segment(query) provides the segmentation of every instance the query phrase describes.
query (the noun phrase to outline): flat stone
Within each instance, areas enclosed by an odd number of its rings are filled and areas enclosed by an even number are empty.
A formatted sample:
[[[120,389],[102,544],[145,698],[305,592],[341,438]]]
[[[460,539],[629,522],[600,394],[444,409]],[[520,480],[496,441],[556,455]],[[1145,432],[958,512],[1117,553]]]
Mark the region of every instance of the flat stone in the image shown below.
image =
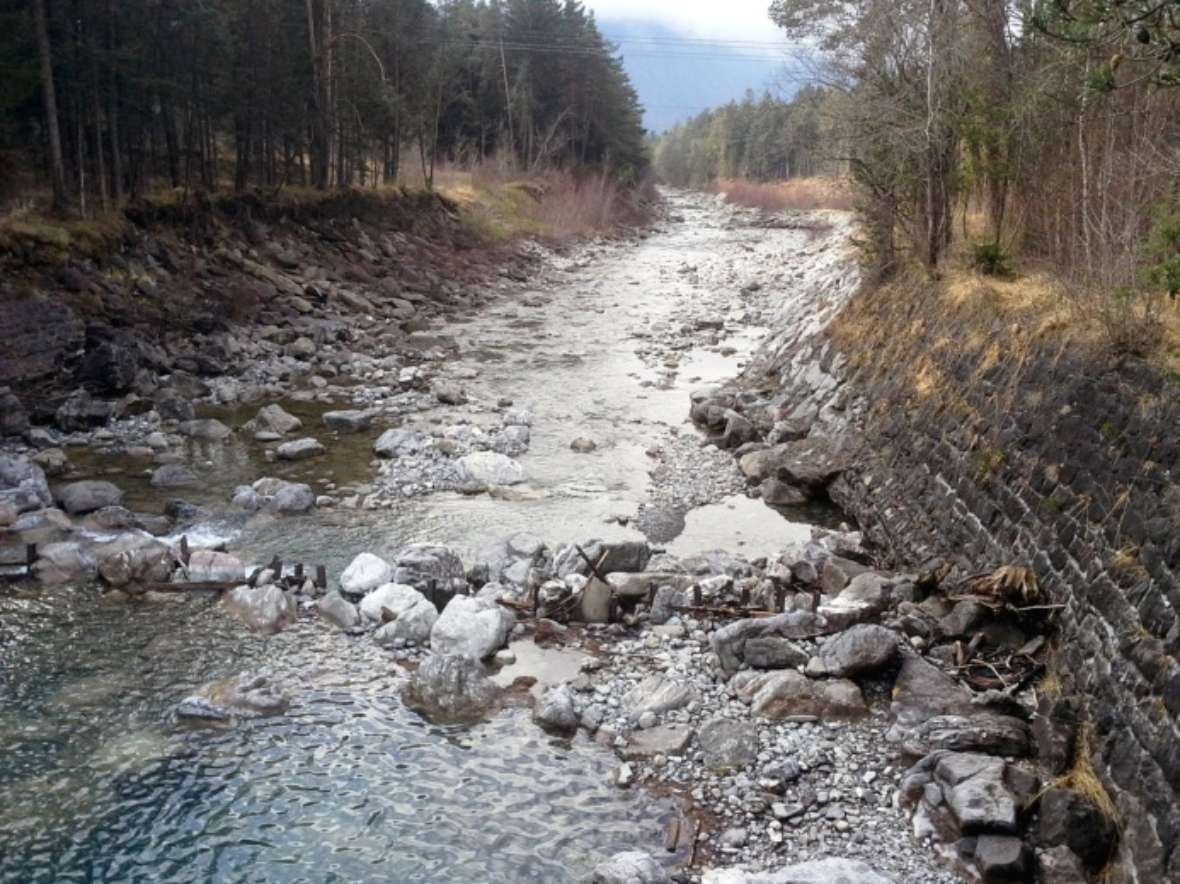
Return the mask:
[[[111,482],[96,480],[86,480],[68,484],[60,488],[57,493],[57,499],[62,509],[71,515],[79,515],[95,511],[110,506],[121,506],[123,499],[123,492]]]
[[[284,443],[277,448],[276,453],[280,460],[296,461],[306,459],[324,454],[326,450],[323,445],[313,438],[309,437]]]
[[[657,674],[653,674],[645,678],[622,698],[622,705],[632,717],[637,718],[645,712],[660,714],[682,708],[699,697],[692,686]]]
[[[341,433],[356,433],[368,430],[372,424],[372,414],[365,411],[349,410],[325,412],[322,417],[323,424],[331,431]]]
[[[667,724],[633,732],[627,739],[627,744],[619,752],[626,761],[661,755],[681,755],[689,744],[693,735],[692,727],[684,724]]]
[[[806,671],[809,676],[850,677],[877,670],[892,663],[898,656],[898,638],[894,632],[882,626],[865,624],[852,627],[841,633],[829,638],[822,644],[817,655],[808,663]]]
[[[703,724],[697,734],[698,745],[703,754],[706,767],[716,772],[735,771],[744,768],[753,762],[757,755],[758,744],[756,728],[751,722],[720,718],[713,718]]]

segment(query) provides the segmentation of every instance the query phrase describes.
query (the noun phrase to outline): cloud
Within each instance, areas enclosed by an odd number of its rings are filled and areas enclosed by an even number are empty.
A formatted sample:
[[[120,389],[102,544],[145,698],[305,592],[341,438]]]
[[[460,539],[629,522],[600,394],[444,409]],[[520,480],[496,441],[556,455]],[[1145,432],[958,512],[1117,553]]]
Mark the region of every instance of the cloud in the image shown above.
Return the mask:
[[[699,38],[726,40],[782,41],[782,32],[768,19],[769,0],[676,0],[583,0],[587,8],[593,10],[599,20],[656,21],[687,36]]]

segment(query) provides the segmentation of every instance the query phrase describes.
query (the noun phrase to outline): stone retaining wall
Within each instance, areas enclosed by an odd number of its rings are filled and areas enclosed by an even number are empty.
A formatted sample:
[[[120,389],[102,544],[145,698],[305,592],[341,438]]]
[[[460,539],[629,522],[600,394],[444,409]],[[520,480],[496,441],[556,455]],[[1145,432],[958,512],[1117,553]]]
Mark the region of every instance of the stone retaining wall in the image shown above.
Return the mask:
[[[811,435],[829,436],[855,452],[857,466],[834,484],[831,494],[898,563],[917,564],[941,556],[966,573],[1012,563],[1032,566],[1050,603],[1061,604],[1055,666],[1063,690],[1042,700],[1042,759],[1050,768],[1066,766],[1071,751],[1049,748],[1076,707],[1085,726],[1090,760],[1121,813],[1122,839],[1114,881],[1146,883],[1180,881],[1180,624],[1176,612],[1180,604],[1180,384],[1158,369],[1136,360],[1117,361],[1059,325],[998,309],[982,281],[972,297],[951,299],[944,289],[919,281],[852,295],[845,280],[843,311],[819,333],[784,328],[763,359],[741,380],[746,389],[776,379],[775,401],[812,424]],[[815,296],[829,309],[834,287],[828,284]]]

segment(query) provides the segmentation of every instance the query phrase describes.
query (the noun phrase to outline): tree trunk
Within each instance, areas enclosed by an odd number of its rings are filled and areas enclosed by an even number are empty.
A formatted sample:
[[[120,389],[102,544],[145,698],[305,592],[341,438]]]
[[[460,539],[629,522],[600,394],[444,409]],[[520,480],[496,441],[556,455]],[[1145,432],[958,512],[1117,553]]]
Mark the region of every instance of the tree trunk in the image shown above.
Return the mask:
[[[50,176],[53,194],[52,208],[56,212],[64,212],[68,207],[64,167],[55,88],[45,0],[34,0],[34,11],[37,43],[40,62],[40,73],[43,109],[46,123],[49,144]]]

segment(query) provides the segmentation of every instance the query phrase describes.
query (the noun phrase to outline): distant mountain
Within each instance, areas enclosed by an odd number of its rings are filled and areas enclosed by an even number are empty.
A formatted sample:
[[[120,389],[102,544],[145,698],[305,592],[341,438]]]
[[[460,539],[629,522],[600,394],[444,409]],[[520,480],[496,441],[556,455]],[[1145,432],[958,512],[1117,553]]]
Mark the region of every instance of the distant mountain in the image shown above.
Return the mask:
[[[782,97],[788,97],[794,90],[783,77],[788,59],[771,46],[734,47],[727,41],[711,44],[682,34],[662,24],[652,21],[605,19],[598,21],[599,28],[608,39],[619,45],[625,68],[645,108],[645,125],[652,132],[659,133],[704,110],[741,98],[748,89],[760,93],[769,88]]]

